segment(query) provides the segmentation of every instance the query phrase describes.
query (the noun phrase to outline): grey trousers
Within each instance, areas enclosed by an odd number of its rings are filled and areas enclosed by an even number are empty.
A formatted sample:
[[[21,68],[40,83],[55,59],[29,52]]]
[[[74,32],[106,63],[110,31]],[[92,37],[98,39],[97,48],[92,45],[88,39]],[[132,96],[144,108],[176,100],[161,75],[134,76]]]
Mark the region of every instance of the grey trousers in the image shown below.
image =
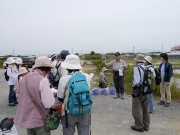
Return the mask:
[[[138,97],[132,98],[132,114],[134,118],[135,122],[135,125],[136,129],[140,129],[145,128],[143,129],[149,130],[150,121],[150,117],[148,105],[148,96],[147,94],[143,95],[142,92]]]
[[[69,113],[67,114],[68,118],[68,128],[66,128],[66,119],[64,115],[62,119],[63,129],[63,135],[74,135],[75,131],[75,127],[77,127],[78,135],[89,135],[90,133],[90,113],[85,114],[81,115],[73,115]]]
[[[27,135],[50,135],[51,134],[50,131],[46,131],[44,127],[44,126],[35,128],[29,129],[27,129]]]
[[[116,90],[116,93],[121,94],[119,93],[124,94],[124,76],[114,75],[113,79]]]

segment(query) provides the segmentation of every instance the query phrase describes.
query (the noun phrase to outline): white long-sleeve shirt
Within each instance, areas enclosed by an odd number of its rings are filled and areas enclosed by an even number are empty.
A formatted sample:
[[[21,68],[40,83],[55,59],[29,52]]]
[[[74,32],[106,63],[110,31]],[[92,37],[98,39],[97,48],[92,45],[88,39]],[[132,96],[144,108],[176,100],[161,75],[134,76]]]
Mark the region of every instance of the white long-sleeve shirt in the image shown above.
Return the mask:
[[[18,72],[14,71],[13,72],[9,66],[7,69],[7,75],[9,76],[8,85],[14,85],[16,80],[18,77]]]
[[[153,69],[152,65],[147,65],[146,68],[150,67],[149,68],[149,69],[153,75],[155,78],[156,76],[156,74],[154,68]]]
[[[139,63],[136,67],[134,67],[134,81],[133,82],[134,85],[136,85],[136,86],[141,85],[143,81],[144,78],[144,71],[139,67],[139,70],[138,70],[138,67],[137,66],[140,66],[143,67],[145,69],[146,67],[142,63]],[[140,73],[139,73],[139,70],[140,70]],[[141,72],[141,75],[140,75]],[[140,76],[142,76],[140,77]]]

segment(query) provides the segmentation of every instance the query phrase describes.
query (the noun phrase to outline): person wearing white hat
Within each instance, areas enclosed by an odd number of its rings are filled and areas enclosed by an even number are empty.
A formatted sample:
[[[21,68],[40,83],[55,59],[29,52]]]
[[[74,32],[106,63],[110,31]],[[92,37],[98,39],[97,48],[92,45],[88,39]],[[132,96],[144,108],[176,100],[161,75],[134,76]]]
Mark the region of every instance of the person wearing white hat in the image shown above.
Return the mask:
[[[143,59],[145,60],[144,65],[147,67],[145,68],[151,71],[149,72],[153,74],[153,77],[150,78],[154,80],[154,81],[150,83],[152,83],[156,80],[153,79],[157,76],[156,75],[155,71],[152,65],[152,61],[151,63],[152,59],[152,57],[148,56],[147,56]],[[148,93],[149,101],[148,99],[149,112],[152,113],[153,113],[154,109],[154,108],[153,93],[149,94]]]
[[[145,67],[143,63],[145,62],[144,57],[145,56],[141,54],[137,54],[135,58],[134,59],[136,62],[136,66],[134,68],[134,79],[132,87],[133,91],[132,97],[132,114],[135,121],[135,122],[134,126],[131,126],[131,129],[135,131],[141,132],[148,131],[149,129],[150,122],[150,118],[148,106],[148,95],[141,92],[142,86],[141,88],[144,78],[144,71],[146,67]]]
[[[50,131],[46,131],[44,126],[45,122],[40,113],[33,102],[28,93],[28,89],[33,98],[39,106],[40,107],[42,112],[47,116],[49,114],[50,108],[54,105],[55,101],[54,95],[53,94],[49,86],[49,82],[46,76],[51,70],[52,66],[48,57],[44,56],[39,56],[41,57],[36,58],[35,63],[33,67],[33,72],[27,74],[21,81],[19,85],[19,104],[14,118],[14,122],[21,127],[27,129],[27,135],[36,135],[34,134],[43,135],[51,135]],[[22,72],[23,74],[23,69]]]
[[[18,69],[19,71],[19,69],[23,63],[22,64],[22,59],[21,58],[17,58],[15,62],[16,65]]]
[[[102,71],[99,78],[99,87],[103,88],[107,88],[109,84],[107,80],[105,79],[107,70],[108,70],[105,66],[104,68],[103,66]]]
[[[69,88],[67,88],[68,82],[71,77],[76,75],[77,74],[81,74],[85,77],[89,88],[90,90],[90,86],[91,76],[80,71],[82,68],[81,66],[79,57],[75,55],[68,55],[65,60],[61,65],[62,67],[67,69],[69,74],[61,77],[59,83],[57,95],[60,102],[64,104],[62,105],[66,107],[64,107],[62,113],[63,117],[62,119],[63,127],[63,134],[66,135],[74,135],[75,131],[75,127],[77,127],[78,135],[89,135],[90,129],[90,112],[88,113],[76,115],[74,115],[69,112],[69,108],[71,108],[71,106],[67,107],[68,102],[69,103],[67,98],[71,97],[66,93],[69,93]],[[82,81],[81,79],[80,82]],[[68,113],[65,113],[66,112]]]
[[[16,66],[15,65],[15,61],[11,56],[9,59],[8,57],[6,64],[7,62],[8,67],[7,68],[7,74],[9,77],[8,84],[10,89],[9,96],[9,106],[16,106],[16,104],[18,104],[16,95],[14,91],[14,85],[16,80],[18,76],[18,70]]]

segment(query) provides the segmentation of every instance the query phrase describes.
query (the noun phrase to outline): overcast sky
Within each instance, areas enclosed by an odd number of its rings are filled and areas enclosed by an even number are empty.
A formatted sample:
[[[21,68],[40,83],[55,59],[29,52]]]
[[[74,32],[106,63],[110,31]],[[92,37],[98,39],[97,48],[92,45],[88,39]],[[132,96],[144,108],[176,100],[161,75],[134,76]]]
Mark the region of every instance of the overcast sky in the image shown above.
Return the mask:
[[[133,45],[135,48],[135,52],[139,51],[143,52],[154,51],[162,51],[162,43],[163,45],[163,51],[170,51],[170,48],[180,44],[180,0],[101,0],[36,0],[0,0],[0,55],[12,54],[14,48],[15,55],[20,54],[47,54],[58,53],[63,49],[67,49],[71,52],[78,53],[88,53],[91,51],[102,53],[119,51],[120,52],[133,52]]]

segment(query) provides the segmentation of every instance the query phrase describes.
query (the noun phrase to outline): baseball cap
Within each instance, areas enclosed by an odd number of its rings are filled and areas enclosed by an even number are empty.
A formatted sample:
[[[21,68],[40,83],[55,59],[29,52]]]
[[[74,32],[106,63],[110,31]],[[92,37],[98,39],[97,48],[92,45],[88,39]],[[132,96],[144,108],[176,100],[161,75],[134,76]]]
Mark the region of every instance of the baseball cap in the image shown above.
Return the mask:
[[[120,54],[121,53],[117,52],[113,55],[116,56],[120,56]]]

